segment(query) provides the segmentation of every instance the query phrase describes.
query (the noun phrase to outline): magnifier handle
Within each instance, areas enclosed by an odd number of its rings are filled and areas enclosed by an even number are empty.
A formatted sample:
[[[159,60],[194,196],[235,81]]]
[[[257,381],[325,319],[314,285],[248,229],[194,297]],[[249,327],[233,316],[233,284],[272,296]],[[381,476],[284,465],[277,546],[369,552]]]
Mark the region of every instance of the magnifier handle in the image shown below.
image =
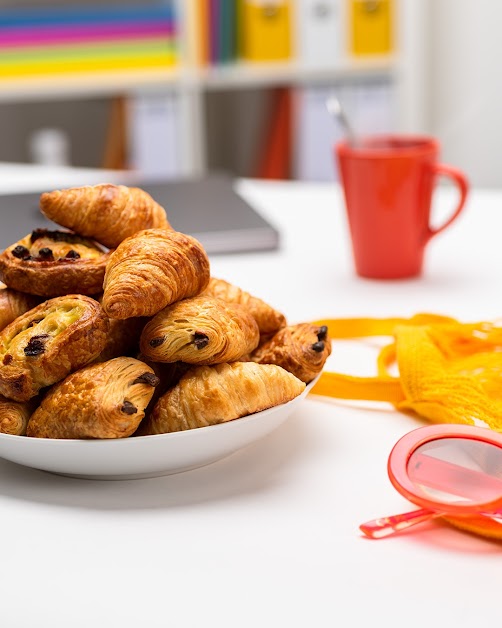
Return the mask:
[[[359,526],[360,530],[367,536],[374,539],[383,538],[412,526],[442,515],[442,513],[426,509],[420,509],[409,512],[376,519],[364,523]]]

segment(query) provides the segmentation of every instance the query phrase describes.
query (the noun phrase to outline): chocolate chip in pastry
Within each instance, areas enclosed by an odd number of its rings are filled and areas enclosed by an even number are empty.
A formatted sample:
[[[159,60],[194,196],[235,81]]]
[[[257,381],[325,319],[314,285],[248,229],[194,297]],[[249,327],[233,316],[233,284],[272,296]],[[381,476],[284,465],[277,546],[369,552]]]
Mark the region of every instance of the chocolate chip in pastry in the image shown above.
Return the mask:
[[[152,316],[167,306],[186,297],[195,296],[205,288],[209,280],[210,268],[208,257],[201,244],[194,238],[176,231],[160,229],[152,229],[139,232],[123,241],[111,255],[106,269],[102,302],[104,310],[109,317],[122,319],[141,316]]]
[[[305,384],[290,373],[275,365],[263,365],[250,362],[236,362],[229,364],[194,367],[187,372],[175,386],[159,399],[153,410],[141,425],[138,431],[138,435],[157,434],[203,427],[229,421],[285,403],[297,397],[305,388]]]
[[[45,229],[36,229],[20,241],[9,247],[0,255],[0,277],[8,287],[25,293],[47,297],[59,296],[75,293],[90,295],[101,292],[106,266],[110,253],[105,251],[93,241],[67,231],[53,231]]]
[[[256,297],[236,286],[222,279],[211,277],[208,285],[203,294],[219,298],[230,303],[236,303],[241,305],[247,309],[254,317],[258,325],[261,335],[273,334],[286,324],[285,316],[262,300]]]
[[[167,307],[152,318],[143,329],[140,341],[140,350],[148,358],[156,362],[171,362],[180,361],[190,364],[213,364],[237,361],[257,347],[260,339],[258,326],[252,315],[240,305],[229,303],[217,298],[203,295],[185,299]]]
[[[109,184],[73,188],[44,193],[40,198],[40,207],[43,214],[56,223],[84,236],[90,237],[109,248],[115,248],[127,237],[141,230],[153,228],[170,228],[164,208],[154,201],[150,195],[140,188]]]
[[[37,297],[11,289],[7,288],[4,284],[0,284],[0,331],[9,323],[22,314],[36,306],[40,301]]]
[[[134,433],[144,416],[145,409],[149,403],[158,380],[152,369],[142,362],[133,358],[119,357],[108,361],[87,366],[73,373],[51,388],[31,417],[27,429],[27,436],[42,438],[73,439],[111,439],[127,437]]]
[[[331,341],[328,335],[328,330],[326,326],[319,327],[306,322],[285,327],[277,332],[271,339],[259,347],[250,357],[252,361],[262,364],[275,364],[280,366],[292,373],[303,382],[307,383],[314,379],[321,371],[331,351]]]
[[[109,322],[100,305],[95,299],[82,295],[67,295],[47,300],[17,318],[0,332],[0,394],[17,401],[26,401],[36,395],[40,390],[61,380],[71,372],[87,364],[96,358],[105,346]]]
[[[28,421],[36,405],[31,402],[19,402],[8,399],[0,395],[0,433],[4,434],[19,435],[25,435]]]

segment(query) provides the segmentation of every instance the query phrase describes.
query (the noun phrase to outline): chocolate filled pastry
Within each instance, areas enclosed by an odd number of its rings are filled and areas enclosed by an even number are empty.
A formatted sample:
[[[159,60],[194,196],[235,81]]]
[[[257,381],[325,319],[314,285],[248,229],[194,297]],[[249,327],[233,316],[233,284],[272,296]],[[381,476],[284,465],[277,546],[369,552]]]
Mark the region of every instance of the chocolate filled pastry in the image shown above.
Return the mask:
[[[27,436],[42,438],[67,439],[111,439],[128,437],[136,430],[143,417],[158,380],[152,369],[142,362],[133,358],[119,357],[106,362],[90,365],[72,374],[51,388],[31,417],[27,429]]]
[[[28,402],[17,402],[6,398],[0,395],[0,433],[4,434],[19,435],[25,435],[28,422],[31,415],[35,408],[35,404]]]
[[[328,336],[328,330],[326,326],[318,327],[307,322],[289,326],[280,330],[268,341],[251,354],[250,359],[261,364],[275,364],[280,366],[292,373],[303,382],[307,383],[314,379],[321,371],[331,351],[331,341]]]
[[[140,350],[148,358],[156,362],[171,362],[180,361],[190,364],[205,365],[237,361],[257,347],[260,339],[258,326],[252,315],[241,306],[208,296],[197,296],[180,301],[166,308],[154,316],[147,324],[143,330],[140,341]]]
[[[158,400],[153,410],[140,426],[137,435],[158,434],[208,426],[229,421],[285,403],[297,397],[305,388],[305,384],[299,380],[295,376],[276,365],[263,365],[250,362],[236,362],[229,364],[194,367],[187,372],[176,385]]]
[[[95,359],[105,346],[109,322],[100,305],[95,299],[82,295],[68,295],[51,299],[44,302],[17,318],[0,332],[0,394],[17,401],[26,401],[36,395],[41,389],[51,385]]]
[[[164,208],[154,201],[150,195],[140,188],[109,184],[73,188],[44,193],[40,198],[40,207],[43,214],[56,223],[84,236],[90,237],[109,248],[116,248],[121,241],[140,230],[155,228],[170,228]]]
[[[27,294],[7,288],[5,285],[0,283],[0,330],[1,330],[19,316],[34,307],[39,303],[39,299],[32,295]]]
[[[255,319],[258,325],[261,335],[266,335],[273,334],[286,324],[285,316],[262,300],[256,297],[236,286],[222,279],[211,277],[208,285],[203,294],[214,296],[230,303],[236,303],[241,305],[249,311]]]
[[[106,266],[110,253],[105,251],[93,241],[76,234],[64,231],[53,231],[45,229],[36,229],[20,241],[9,247],[0,255],[0,278],[8,287],[25,293],[47,297],[59,296],[75,293],[90,295],[101,292]]]
[[[167,306],[184,298],[197,295],[205,288],[209,280],[210,269],[209,260],[203,247],[195,238],[172,230],[152,229],[139,232],[123,241],[111,255],[107,265],[103,288],[102,305],[108,316],[121,319],[142,316],[152,316]]]

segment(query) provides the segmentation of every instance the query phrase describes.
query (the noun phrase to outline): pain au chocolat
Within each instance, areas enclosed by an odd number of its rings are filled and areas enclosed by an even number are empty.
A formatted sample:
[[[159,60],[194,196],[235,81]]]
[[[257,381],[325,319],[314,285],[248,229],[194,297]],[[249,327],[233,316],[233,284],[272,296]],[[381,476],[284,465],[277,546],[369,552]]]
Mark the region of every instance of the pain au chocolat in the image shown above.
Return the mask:
[[[106,266],[110,253],[105,251],[93,241],[76,234],[64,231],[53,231],[45,229],[37,229],[7,249],[0,255],[0,278],[8,287],[25,293],[46,297],[60,296],[75,293],[90,295],[101,292]]]
[[[109,248],[115,248],[127,237],[141,230],[153,228],[170,228],[165,210],[145,191],[140,188],[109,184],[94,185],[53,191],[42,194],[40,198],[40,207],[43,214],[56,223],[82,235],[93,239]]]
[[[288,326],[280,330],[268,341],[259,347],[251,354],[250,359],[255,362],[262,364],[275,364],[280,366],[292,373],[303,382],[307,383],[313,380],[321,371],[331,351],[331,341],[328,336],[328,330],[326,326],[317,326],[310,323],[302,323]]]
[[[16,401],[26,401],[36,395],[41,389],[51,385],[95,359],[104,348],[108,329],[108,321],[98,301],[83,295],[68,295],[48,300],[18,317],[0,332],[0,394]]]
[[[118,357],[108,361],[87,366],[74,373],[52,387],[30,418],[26,435],[41,438],[74,439],[111,439],[127,437],[134,433],[143,417],[158,380],[152,369],[137,359],[126,357]]]
[[[250,362],[233,362],[235,363],[193,367],[185,373],[177,384],[158,400],[153,410],[140,426],[137,435],[159,434],[208,426],[229,421],[288,402],[303,392],[305,385],[293,375],[276,365],[263,365]]]
[[[203,247],[195,238],[173,230],[151,229],[141,231],[124,240],[111,255],[106,270],[103,287],[102,306],[109,317],[121,319],[144,316],[152,316],[167,306],[184,298],[197,295],[205,288],[209,280],[210,272],[209,260]]]
[[[182,300],[167,307],[153,317],[144,328],[140,340],[140,350],[143,355],[155,362],[173,362],[180,361],[185,363],[205,365],[237,361],[254,350],[258,345],[260,337],[257,323],[251,314],[243,307],[209,296],[202,295]]]

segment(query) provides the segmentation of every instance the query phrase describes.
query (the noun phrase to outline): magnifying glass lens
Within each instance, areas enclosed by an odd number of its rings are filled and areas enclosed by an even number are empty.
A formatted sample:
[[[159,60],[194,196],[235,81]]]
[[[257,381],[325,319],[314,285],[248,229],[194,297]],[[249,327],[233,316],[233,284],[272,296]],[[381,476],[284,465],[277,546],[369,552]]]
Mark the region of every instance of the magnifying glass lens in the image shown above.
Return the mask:
[[[466,438],[459,437],[455,438],[442,438],[430,441],[415,449],[408,460],[407,472],[416,489],[418,495],[448,504],[463,504],[470,505],[483,504],[502,497],[502,448],[493,444]]]

